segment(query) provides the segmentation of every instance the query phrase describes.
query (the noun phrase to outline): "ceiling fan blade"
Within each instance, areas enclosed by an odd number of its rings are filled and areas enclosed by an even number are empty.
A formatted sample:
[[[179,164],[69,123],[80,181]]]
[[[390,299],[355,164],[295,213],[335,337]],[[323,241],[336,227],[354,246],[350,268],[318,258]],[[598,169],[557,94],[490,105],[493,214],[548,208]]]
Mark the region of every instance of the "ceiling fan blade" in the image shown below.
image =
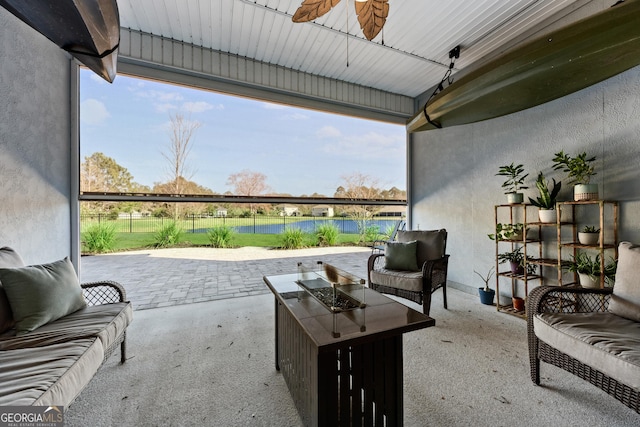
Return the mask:
[[[341,1],[339,0],[304,0],[301,5],[296,11],[291,21],[298,23],[311,21],[325,14]]]
[[[389,12],[388,0],[355,0],[355,8],[361,28],[365,36],[369,41],[376,37],[384,25]]]

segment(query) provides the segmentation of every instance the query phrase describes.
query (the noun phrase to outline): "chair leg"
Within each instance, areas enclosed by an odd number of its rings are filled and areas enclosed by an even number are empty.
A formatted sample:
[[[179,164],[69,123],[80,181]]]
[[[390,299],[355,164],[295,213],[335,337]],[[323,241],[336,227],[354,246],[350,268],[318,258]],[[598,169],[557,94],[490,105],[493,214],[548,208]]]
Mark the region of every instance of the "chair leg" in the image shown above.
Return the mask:
[[[121,361],[120,359],[121,364],[125,363],[126,359],[126,335],[125,338],[122,342],[121,345]]]
[[[423,313],[428,316],[429,316],[431,302],[432,296],[431,292],[423,292],[424,296],[423,297]]]
[[[447,293],[446,284],[445,282],[442,286],[443,295],[444,307],[446,309],[448,309],[447,302]]]

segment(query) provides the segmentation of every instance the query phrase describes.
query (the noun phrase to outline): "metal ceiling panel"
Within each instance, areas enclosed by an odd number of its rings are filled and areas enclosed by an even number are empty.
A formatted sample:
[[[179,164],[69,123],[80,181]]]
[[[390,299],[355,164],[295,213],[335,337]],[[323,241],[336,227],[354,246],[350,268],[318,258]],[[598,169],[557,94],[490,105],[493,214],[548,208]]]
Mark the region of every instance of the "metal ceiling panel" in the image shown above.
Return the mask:
[[[325,15],[310,23],[293,23],[290,19],[303,0],[118,0],[122,27],[284,67],[301,72],[360,85],[407,96],[415,97],[439,82],[449,65],[448,52],[457,45],[462,45],[461,57],[456,62],[456,70],[468,67],[577,0],[451,0],[444,2],[437,0],[389,0],[390,11],[383,31],[372,41],[367,41],[359,28],[353,0],[343,0]]]

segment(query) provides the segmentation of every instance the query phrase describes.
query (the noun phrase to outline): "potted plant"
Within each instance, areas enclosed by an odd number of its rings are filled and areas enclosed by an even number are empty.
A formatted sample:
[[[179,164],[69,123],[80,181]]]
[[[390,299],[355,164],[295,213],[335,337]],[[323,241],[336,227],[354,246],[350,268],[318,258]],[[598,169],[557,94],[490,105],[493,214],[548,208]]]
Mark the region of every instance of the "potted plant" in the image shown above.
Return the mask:
[[[600,229],[593,226],[585,226],[582,230],[578,232],[578,240],[580,244],[587,245],[597,245],[599,241],[600,233]]]
[[[539,218],[541,222],[548,223],[557,222],[557,214],[555,209],[557,196],[561,188],[561,182],[557,182],[553,178],[553,187],[550,192],[547,180],[542,172],[539,173],[535,183],[540,195],[535,199],[529,198],[530,203],[539,208]]]
[[[585,288],[600,288],[601,270],[601,266],[600,253],[594,259],[584,252],[577,252],[570,263],[568,265],[568,271],[577,273],[579,277],[580,285]],[[615,274],[617,267],[617,261],[612,258],[604,267],[604,275],[605,283],[612,285],[615,278]]]
[[[512,162],[510,165],[500,166],[499,171],[495,176],[505,176],[507,178],[502,185],[503,190],[507,196],[507,200],[509,204],[523,203],[524,198],[523,193],[519,192],[519,190],[529,188],[523,185],[524,181],[528,174],[524,174],[524,168],[522,164],[516,165]]]
[[[524,223],[516,223],[512,224],[508,223],[496,223],[496,234],[488,234],[488,237],[492,240],[503,240],[518,241],[522,241],[524,236]]]
[[[511,273],[519,275],[524,275],[525,258],[522,252],[523,247],[521,246],[511,251],[498,254],[498,258],[499,264],[502,264],[508,262],[510,263]],[[527,275],[535,274],[537,267],[536,265],[528,262],[526,264],[527,271]],[[534,258],[527,256],[528,261],[532,260]]]
[[[574,201],[585,200],[598,200],[598,184],[590,184],[591,177],[595,175],[594,166],[591,164],[596,160],[595,156],[587,158],[586,151],[574,157],[564,153],[564,151],[557,152],[553,160],[554,163],[553,170],[561,170],[568,173],[569,182],[575,184],[574,189]]]
[[[480,302],[485,305],[493,305],[495,294],[495,290],[489,288],[489,281],[494,272],[494,268],[492,267],[487,274],[486,277],[481,275],[481,274],[474,270],[477,275],[481,277],[486,286],[480,287],[477,289],[479,290]]]

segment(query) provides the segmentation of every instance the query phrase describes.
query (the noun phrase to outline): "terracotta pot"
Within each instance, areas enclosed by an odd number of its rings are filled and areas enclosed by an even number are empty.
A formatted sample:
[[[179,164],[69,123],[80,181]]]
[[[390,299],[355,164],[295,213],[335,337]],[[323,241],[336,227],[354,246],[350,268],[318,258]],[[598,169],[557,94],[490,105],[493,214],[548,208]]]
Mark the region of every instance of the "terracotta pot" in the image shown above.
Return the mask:
[[[524,311],[525,309],[525,301],[523,298],[517,297],[512,297],[513,308],[517,311]]]

